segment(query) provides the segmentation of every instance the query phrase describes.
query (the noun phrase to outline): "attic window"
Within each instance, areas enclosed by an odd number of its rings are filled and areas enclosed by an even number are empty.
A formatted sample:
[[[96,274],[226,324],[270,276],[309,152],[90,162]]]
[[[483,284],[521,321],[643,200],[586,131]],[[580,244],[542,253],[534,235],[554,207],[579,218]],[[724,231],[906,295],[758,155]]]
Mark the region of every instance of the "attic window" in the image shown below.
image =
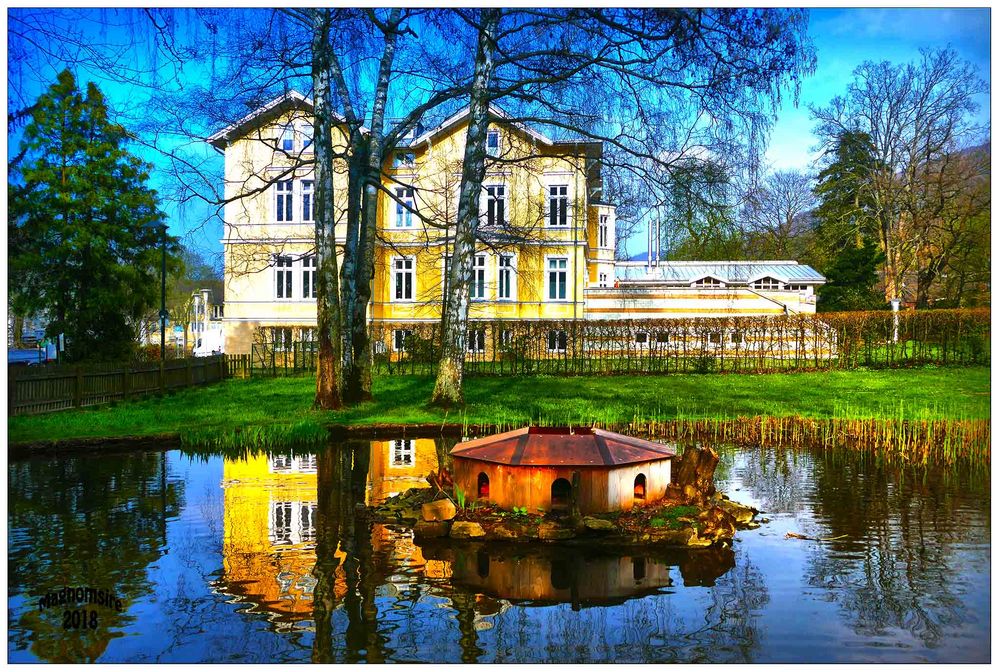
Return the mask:
[[[716,278],[708,276],[697,280],[693,283],[693,286],[698,287],[722,287],[723,285],[722,281]]]
[[[397,169],[402,168],[411,168],[415,166],[415,155],[411,152],[396,152],[394,158],[393,167]]]
[[[283,151],[293,151],[294,147],[294,128],[290,125],[286,125],[283,130],[280,141],[280,149]]]
[[[765,277],[753,282],[751,286],[755,289],[774,291],[781,290],[781,282],[775,278],[769,277]]]
[[[487,150],[487,154],[490,156],[499,156],[500,150],[499,131],[488,131],[486,144]]]

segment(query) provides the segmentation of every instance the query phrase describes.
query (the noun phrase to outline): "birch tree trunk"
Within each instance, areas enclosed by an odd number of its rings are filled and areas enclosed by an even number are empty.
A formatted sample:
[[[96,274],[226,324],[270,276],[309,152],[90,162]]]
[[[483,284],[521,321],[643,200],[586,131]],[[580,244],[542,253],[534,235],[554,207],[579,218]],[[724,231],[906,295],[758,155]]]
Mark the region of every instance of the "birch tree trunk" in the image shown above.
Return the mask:
[[[330,28],[332,20],[329,9],[314,9],[312,15],[312,78],[314,93],[314,123],[315,237],[316,253],[317,333],[319,341],[316,390],[314,406],[321,409],[340,409],[343,405],[341,365],[342,349],[341,322],[335,237],[335,219],[333,209],[333,172],[332,111],[330,101]]]
[[[385,108],[395,54],[401,10],[393,8],[384,26],[385,44],[379,68],[367,148],[367,164],[365,168],[363,193],[356,248],[353,261],[352,291],[345,315],[345,329],[351,354],[346,358],[344,397],[349,404],[371,399],[371,346],[367,322],[367,310],[371,296],[371,284],[374,274],[374,255],[378,209],[385,149],[383,142]]]
[[[486,138],[489,121],[490,86],[495,64],[496,36],[500,15],[500,9],[481,9],[479,34],[470,99],[469,123],[467,132],[456,226],[454,247],[448,270],[447,297],[442,323],[442,350],[435,387],[431,400],[432,404],[444,407],[463,404],[463,373],[466,344],[471,266],[480,214],[480,197],[485,171]]]

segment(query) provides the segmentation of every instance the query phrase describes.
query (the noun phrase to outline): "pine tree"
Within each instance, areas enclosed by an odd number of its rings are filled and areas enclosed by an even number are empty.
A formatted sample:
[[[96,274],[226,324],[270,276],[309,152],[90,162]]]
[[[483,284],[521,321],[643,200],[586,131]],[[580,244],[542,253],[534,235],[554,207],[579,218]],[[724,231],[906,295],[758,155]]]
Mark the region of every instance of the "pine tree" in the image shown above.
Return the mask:
[[[165,231],[155,192],[146,186],[150,166],[126,150],[127,131],[110,120],[103,96],[92,82],[84,93],[78,89],[74,76],[67,69],[32,108],[31,119],[25,129],[18,157],[10,164],[8,237],[12,303],[28,312],[48,315],[47,337],[65,334],[67,361],[129,358],[136,344],[136,326],[144,312],[158,303],[160,249]],[[177,240],[166,237],[173,266]]]

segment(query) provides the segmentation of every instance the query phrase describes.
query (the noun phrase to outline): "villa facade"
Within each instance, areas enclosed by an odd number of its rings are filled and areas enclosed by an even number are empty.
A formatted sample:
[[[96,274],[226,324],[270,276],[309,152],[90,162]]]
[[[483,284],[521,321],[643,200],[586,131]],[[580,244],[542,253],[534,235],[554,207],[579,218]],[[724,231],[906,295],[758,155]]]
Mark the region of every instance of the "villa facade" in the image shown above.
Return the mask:
[[[815,311],[815,288],[825,280],[811,268],[791,262],[715,263],[615,262],[616,206],[602,200],[601,142],[552,140],[537,130],[506,119],[504,111],[495,108],[487,137],[488,164],[481,201],[480,243],[474,256],[469,320],[641,319],[655,317],[788,314]],[[280,344],[313,339],[315,324],[314,186],[311,167],[311,102],[302,95],[290,91],[208,139],[225,156],[224,265],[226,305],[223,321],[226,353],[249,352],[255,339]],[[390,155],[384,167],[369,318],[373,327],[439,322],[446,289],[446,269],[453,242],[468,112],[461,111],[431,130],[414,132]],[[341,164],[334,174],[334,203],[338,240],[345,240],[347,165]],[[347,149],[342,127],[334,132],[334,150]]]

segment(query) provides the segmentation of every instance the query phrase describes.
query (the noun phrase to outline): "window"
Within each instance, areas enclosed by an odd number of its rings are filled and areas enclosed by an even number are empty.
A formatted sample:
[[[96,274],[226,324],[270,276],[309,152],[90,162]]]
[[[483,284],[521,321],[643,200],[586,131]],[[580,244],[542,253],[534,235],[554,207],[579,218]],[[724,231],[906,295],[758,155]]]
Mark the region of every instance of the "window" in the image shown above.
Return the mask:
[[[482,254],[473,256],[472,269],[472,276],[470,290],[470,298],[473,300],[484,300],[486,297],[485,279],[486,273],[486,256]]]
[[[468,330],[468,341],[467,348],[470,353],[485,353],[485,330],[481,329]]]
[[[500,139],[498,131],[487,131],[487,140],[486,144],[487,148],[487,155],[495,157],[500,155]]]
[[[608,215],[599,215],[598,238],[598,247],[607,247],[609,238],[609,225],[608,221],[609,219]]]
[[[304,125],[302,130],[303,144],[303,150],[308,150],[312,146],[313,138],[313,131],[312,126],[308,125]]]
[[[608,274],[604,273],[598,273],[598,287],[608,287]]]
[[[412,301],[414,297],[414,265],[413,258],[409,257],[399,257],[394,260],[393,265],[394,271],[393,275],[394,283],[394,299],[398,301]]]
[[[292,458],[287,455],[269,455],[269,469],[271,473],[289,473],[292,469]]]
[[[301,182],[302,188],[302,222],[310,222],[314,221],[314,180],[304,180]]]
[[[500,346],[507,348],[512,346],[513,342],[513,330],[505,329],[500,332]]]
[[[317,265],[317,258],[314,254],[302,258],[303,273],[302,274],[302,286],[303,298],[317,298],[316,286]]]
[[[563,227],[567,226],[568,200],[567,191],[568,187],[564,185],[549,186],[549,226],[554,227]]]
[[[771,277],[764,277],[752,283],[752,287],[756,289],[774,291],[781,289],[781,282]]]
[[[515,295],[514,288],[515,276],[514,255],[500,255],[498,261],[498,300],[513,300]]]
[[[722,281],[716,278],[708,276],[697,280],[693,283],[693,286],[698,287],[719,287],[723,286]]]
[[[300,340],[304,342],[313,343],[317,340],[316,337],[316,330],[313,328],[308,328],[304,327],[300,329]]]
[[[277,256],[275,261],[276,267],[276,298],[283,299],[292,299],[292,267],[293,261],[291,256]]]
[[[643,347],[649,344],[649,336],[647,332],[637,332],[635,335],[635,342],[638,346]]]
[[[415,166],[415,155],[411,152],[398,152],[394,154],[393,161],[393,168],[397,169],[404,168],[411,168]]]
[[[743,341],[743,334],[739,331],[733,331],[730,336],[730,339],[733,344],[741,344]]]
[[[666,332],[658,332],[656,335],[656,339],[657,343],[661,344],[665,344],[669,343],[669,334]]]
[[[406,352],[406,347],[407,341],[413,334],[412,330],[406,329],[397,329],[393,331],[393,349],[398,352]]]
[[[803,292],[808,290],[808,285],[798,284],[791,284],[786,287],[788,291],[796,291]]]
[[[414,463],[414,456],[415,440],[409,439],[401,439],[393,441],[390,466],[395,467],[411,467]]]
[[[294,147],[294,130],[293,126],[289,124],[283,128],[279,146],[282,151],[293,151]]]
[[[291,222],[293,219],[293,180],[282,180],[277,182],[276,209],[276,221],[281,222]]]
[[[550,330],[548,333],[548,341],[547,348],[549,352],[566,352],[567,348],[567,335],[565,331],[559,330]]]
[[[548,259],[548,300],[565,300],[567,296],[567,257],[554,257]]]
[[[293,349],[292,330],[287,327],[272,327],[270,331],[272,347],[276,351],[288,351]]]
[[[292,539],[293,525],[292,520],[293,506],[293,502],[273,502],[271,509],[271,543],[274,545],[289,545],[293,543]]]
[[[317,503],[310,502],[308,503],[302,503],[299,513],[299,542],[313,542],[315,539],[315,526]]]
[[[708,343],[716,345],[720,345],[722,341],[722,336],[720,332],[710,332],[708,335]]]
[[[317,458],[316,454],[305,454],[299,458],[299,462],[298,471],[301,473],[317,473]]]
[[[492,227],[502,227],[505,223],[505,185],[493,185],[486,187],[486,225]]]
[[[395,220],[395,226],[401,228],[409,228],[413,226],[413,213],[415,209],[414,192],[412,188],[396,188],[395,193],[396,197]]]

